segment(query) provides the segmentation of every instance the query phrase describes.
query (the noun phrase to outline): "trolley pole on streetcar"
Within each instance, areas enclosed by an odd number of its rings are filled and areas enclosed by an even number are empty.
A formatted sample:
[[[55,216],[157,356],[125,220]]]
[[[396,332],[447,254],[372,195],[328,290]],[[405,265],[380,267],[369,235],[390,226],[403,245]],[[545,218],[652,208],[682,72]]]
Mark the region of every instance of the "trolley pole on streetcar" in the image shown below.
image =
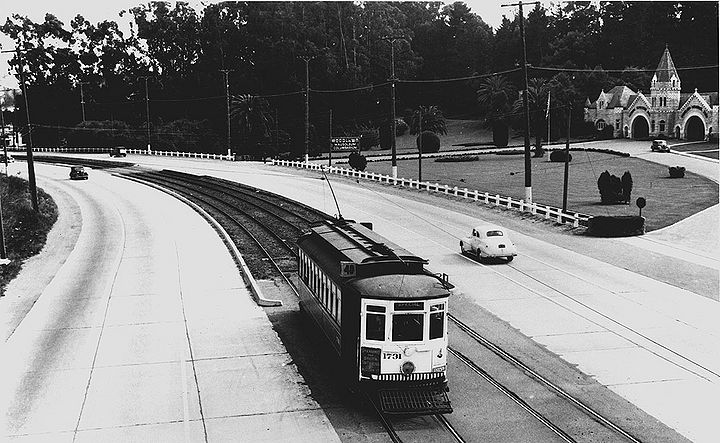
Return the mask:
[[[22,57],[22,52],[18,46],[15,50],[0,51],[0,53],[15,53],[18,60],[18,71],[20,79],[20,84],[24,99],[27,123],[28,131],[28,139],[26,145],[26,151],[28,167],[28,178],[30,195],[32,208],[36,213],[39,212],[38,204],[36,178],[35,177],[34,163],[32,149],[32,127],[30,119],[29,103],[28,99],[27,86],[25,82],[24,65]]]
[[[540,4],[539,1],[524,3],[521,1],[517,3],[500,5],[503,7],[508,7],[519,6],[519,14],[518,14],[522,44],[522,65],[524,86],[523,97],[523,101],[524,115],[523,119],[524,129],[525,179],[525,199],[526,203],[532,203],[531,168],[530,146],[529,127],[529,122],[528,85],[528,80],[525,37],[524,26],[523,5]]]
[[[227,154],[229,158],[232,155],[231,150],[231,130],[230,107],[229,82],[229,73],[233,70],[225,69],[220,70],[224,75],[225,82],[226,100],[226,104],[227,126]]]

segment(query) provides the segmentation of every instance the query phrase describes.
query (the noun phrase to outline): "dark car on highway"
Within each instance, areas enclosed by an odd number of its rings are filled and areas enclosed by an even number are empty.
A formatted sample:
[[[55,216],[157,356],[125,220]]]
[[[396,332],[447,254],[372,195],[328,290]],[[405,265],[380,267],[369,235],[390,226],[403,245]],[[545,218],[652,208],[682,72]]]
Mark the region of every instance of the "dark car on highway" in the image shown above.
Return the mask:
[[[83,166],[71,166],[70,175],[70,179],[75,180],[87,180],[88,178],[88,173],[85,171]]]

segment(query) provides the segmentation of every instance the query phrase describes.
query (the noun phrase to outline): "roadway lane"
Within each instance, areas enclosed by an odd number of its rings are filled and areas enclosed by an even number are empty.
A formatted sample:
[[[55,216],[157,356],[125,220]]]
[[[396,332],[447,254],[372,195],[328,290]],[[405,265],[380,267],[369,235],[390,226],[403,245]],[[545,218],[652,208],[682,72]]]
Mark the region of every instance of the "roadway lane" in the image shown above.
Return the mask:
[[[720,358],[716,352],[720,329],[716,321],[720,313],[720,306],[717,302],[680,288],[644,276],[550,242],[543,232],[554,229],[541,223],[522,220],[476,206],[433,197],[407,199],[418,194],[331,177],[343,217],[373,222],[375,231],[429,260],[432,271],[448,273],[457,290],[452,310],[472,324],[475,311],[482,309],[506,321],[510,325],[663,422],[694,441],[714,441],[716,436],[712,416],[714,400],[720,393]],[[319,175],[293,173],[285,169],[242,164],[235,166],[237,173],[224,173],[226,177],[290,197],[333,214],[338,214],[326,182]],[[480,219],[509,227],[521,254],[511,264],[484,266],[459,254],[458,242]],[[524,341],[507,345],[525,355],[535,353]],[[576,243],[592,244],[593,239],[579,238]],[[643,255],[642,248],[633,253]]]
[[[39,185],[57,197],[61,212],[71,211],[52,232],[49,245],[39,259],[28,263],[0,302],[3,312],[12,312],[5,318],[7,337],[3,351],[3,438],[14,441],[90,442],[105,441],[237,441],[239,435],[254,441],[270,438],[299,438],[305,441],[338,441],[337,435],[310,394],[262,309],[254,304],[229,253],[211,227],[191,209],[166,194],[92,169],[89,181],[75,182],[67,180],[68,168],[37,165]],[[53,273],[49,281],[33,285],[34,276]],[[55,246],[68,252],[64,256],[47,250]],[[54,271],[41,273],[44,266]]]

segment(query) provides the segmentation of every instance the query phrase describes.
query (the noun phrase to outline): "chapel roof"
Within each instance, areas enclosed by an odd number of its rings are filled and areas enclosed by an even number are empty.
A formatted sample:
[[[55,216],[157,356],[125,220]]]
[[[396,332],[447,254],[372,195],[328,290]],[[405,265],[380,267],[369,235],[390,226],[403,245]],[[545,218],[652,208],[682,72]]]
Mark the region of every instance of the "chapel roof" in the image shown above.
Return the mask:
[[[660,61],[656,70],[656,80],[660,82],[669,82],[673,74],[679,79],[679,77],[670,54],[667,44],[661,57]]]

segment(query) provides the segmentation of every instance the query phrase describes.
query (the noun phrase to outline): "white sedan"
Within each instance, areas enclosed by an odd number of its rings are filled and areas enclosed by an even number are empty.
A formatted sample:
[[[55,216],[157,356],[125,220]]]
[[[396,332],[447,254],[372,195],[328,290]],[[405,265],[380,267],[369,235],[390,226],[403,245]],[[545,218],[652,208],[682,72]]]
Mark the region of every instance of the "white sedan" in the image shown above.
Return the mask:
[[[475,227],[472,231],[471,236],[461,239],[460,246],[462,254],[476,257],[481,260],[487,258],[497,258],[504,259],[508,262],[512,261],[517,254],[517,248],[507,235],[506,231],[501,227],[490,225],[481,225]]]

